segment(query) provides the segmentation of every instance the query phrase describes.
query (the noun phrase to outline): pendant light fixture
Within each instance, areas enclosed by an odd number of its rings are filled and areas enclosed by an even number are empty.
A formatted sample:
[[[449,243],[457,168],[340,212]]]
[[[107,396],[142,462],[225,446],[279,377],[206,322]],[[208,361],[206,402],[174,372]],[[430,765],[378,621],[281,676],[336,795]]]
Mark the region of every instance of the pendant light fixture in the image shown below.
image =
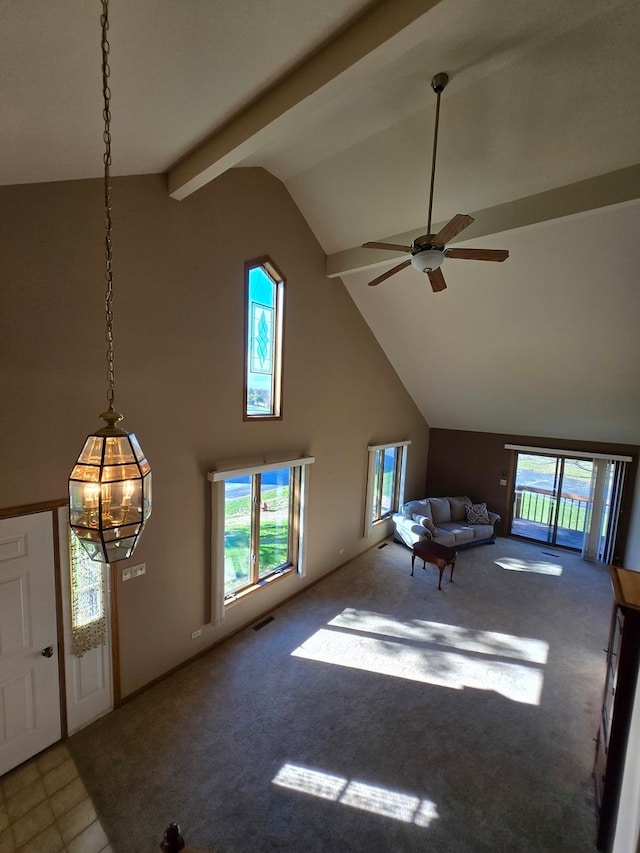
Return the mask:
[[[111,149],[110,77],[108,29],[108,0],[102,0],[101,28],[104,138],[105,277],[106,281],[105,305],[107,353],[108,409],[98,417],[107,425],[88,436],[69,478],[70,525],[92,560],[110,563],[131,557],[145,524],[151,513],[151,469],[134,434],[130,434],[117,425],[124,417],[114,409],[115,388],[114,367],[111,191],[110,184]]]

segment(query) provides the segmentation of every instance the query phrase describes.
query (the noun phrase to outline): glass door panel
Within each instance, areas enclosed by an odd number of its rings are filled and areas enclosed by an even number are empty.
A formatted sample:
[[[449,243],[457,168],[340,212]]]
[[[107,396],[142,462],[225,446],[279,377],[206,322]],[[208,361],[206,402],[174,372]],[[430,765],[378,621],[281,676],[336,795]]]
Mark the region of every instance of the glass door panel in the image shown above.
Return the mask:
[[[569,458],[564,458],[561,485],[559,507],[556,532],[554,542],[559,545],[582,551],[585,533],[588,529],[590,518],[590,506],[592,487],[592,478],[594,465],[592,460]]]
[[[557,510],[557,498],[560,473],[560,461],[557,457],[518,453],[517,459],[511,530],[513,534],[544,542],[552,542]]]
[[[591,518],[592,482],[594,466],[592,460],[558,456],[552,456],[518,453],[517,458],[511,529],[510,533],[532,539],[581,551]]]

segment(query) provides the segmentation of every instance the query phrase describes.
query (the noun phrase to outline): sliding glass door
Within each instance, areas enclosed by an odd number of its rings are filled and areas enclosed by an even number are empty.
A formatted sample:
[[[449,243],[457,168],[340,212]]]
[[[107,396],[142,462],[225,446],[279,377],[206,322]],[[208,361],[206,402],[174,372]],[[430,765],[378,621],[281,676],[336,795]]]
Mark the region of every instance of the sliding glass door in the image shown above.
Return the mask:
[[[631,457],[589,453],[582,454],[507,444],[505,448],[515,452],[515,467],[510,534],[579,551],[585,559],[608,563],[614,561],[614,552],[627,464],[631,461]]]
[[[517,453],[516,470],[511,528],[510,533],[554,545],[558,545],[582,551],[586,532],[589,526],[594,463],[589,459],[568,458],[556,455],[539,455],[527,453]]]

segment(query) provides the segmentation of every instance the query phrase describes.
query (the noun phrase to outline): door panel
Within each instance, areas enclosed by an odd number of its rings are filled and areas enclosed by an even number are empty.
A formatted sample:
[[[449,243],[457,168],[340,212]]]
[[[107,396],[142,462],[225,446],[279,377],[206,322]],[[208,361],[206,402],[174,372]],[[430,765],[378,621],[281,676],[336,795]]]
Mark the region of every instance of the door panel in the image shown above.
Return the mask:
[[[0,520],[0,775],[6,772],[60,739],[61,731],[54,555],[52,515],[49,511]],[[51,648],[50,656],[43,655],[43,650]]]
[[[69,537],[73,536],[68,527],[68,511],[66,507],[59,510],[61,582],[63,605],[65,643],[67,650],[65,660],[66,668],[67,731],[71,734],[113,709],[111,655],[109,611],[110,595],[108,566],[102,565],[105,613],[107,623],[106,644],[89,649],[80,657],[72,654],[71,629],[72,621],[71,606]],[[80,550],[84,558],[84,551]]]
[[[519,453],[517,458],[511,533],[547,543],[552,541],[557,509],[559,462],[557,458],[531,454]]]
[[[554,455],[541,455],[518,453],[516,463],[516,476],[513,500],[511,533],[528,538],[581,551],[590,525],[593,496],[593,476],[594,464],[592,460]]]

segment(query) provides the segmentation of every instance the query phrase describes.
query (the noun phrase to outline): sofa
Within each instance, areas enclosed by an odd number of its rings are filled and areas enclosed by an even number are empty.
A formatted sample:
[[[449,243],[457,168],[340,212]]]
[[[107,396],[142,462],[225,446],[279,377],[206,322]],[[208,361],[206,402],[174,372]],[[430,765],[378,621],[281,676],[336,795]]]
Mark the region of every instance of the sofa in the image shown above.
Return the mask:
[[[495,525],[502,517],[496,513],[488,511],[485,503],[474,504],[466,495],[457,497],[435,497],[409,501],[402,506],[399,512],[393,515],[394,531],[394,539],[411,547],[420,539],[429,539],[449,547],[458,548],[463,546],[495,542]]]

